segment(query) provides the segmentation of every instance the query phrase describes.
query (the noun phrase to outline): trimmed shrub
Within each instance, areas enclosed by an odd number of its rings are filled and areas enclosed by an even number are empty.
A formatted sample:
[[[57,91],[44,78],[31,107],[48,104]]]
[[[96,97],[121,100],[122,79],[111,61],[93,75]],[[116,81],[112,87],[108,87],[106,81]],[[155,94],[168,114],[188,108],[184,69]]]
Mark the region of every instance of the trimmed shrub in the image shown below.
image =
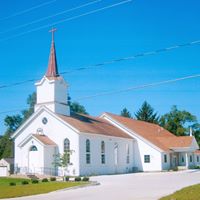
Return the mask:
[[[16,186],[16,183],[14,182],[10,182],[9,185],[12,186]]]
[[[69,178],[69,176],[65,176],[64,179],[64,181],[69,181],[70,176]]]
[[[84,177],[83,176],[82,181],[86,182],[89,181],[89,177]]]
[[[47,178],[43,178],[42,181],[43,182],[48,182],[48,179]]]
[[[31,180],[32,184],[38,184],[40,182],[36,179],[33,179]]]
[[[191,167],[189,168],[191,169],[200,169],[200,166],[193,166]]]
[[[30,183],[29,182],[25,180],[21,182],[22,185],[26,185]]]
[[[50,177],[50,181],[56,181],[56,177]]]
[[[77,181],[81,181],[81,177],[75,177],[75,179],[73,180]]]
[[[175,171],[178,171],[178,167],[175,167],[171,170]]]

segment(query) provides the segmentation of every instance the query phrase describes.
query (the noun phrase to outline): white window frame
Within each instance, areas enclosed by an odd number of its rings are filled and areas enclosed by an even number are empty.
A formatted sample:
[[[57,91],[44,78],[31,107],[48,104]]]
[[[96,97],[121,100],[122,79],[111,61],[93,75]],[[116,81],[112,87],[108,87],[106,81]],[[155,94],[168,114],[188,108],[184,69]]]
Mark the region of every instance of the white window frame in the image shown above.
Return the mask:
[[[101,141],[101,164],[105,164],[106,162],[106,161],[105,158],[106,160],[105,153],[105,142],[103,141]]]
[[[91,164],[91,144],[89,139],[86,139],[86,143],[85,141],[86,147],[86,164]]]
[[[150,155],[144,155],[144,163],[150,163],[151,161]]]
[[[129,144],[126,144],[126,164],[129,164],[130,162],[130,153]]]

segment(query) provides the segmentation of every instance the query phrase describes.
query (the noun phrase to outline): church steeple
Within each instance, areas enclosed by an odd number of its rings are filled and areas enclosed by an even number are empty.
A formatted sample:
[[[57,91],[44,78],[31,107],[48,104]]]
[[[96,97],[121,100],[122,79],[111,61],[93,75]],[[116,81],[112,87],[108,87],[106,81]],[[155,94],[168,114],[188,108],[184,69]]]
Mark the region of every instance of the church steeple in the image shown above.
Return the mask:
[[[35,111],[44,106],[53,112],[59,114],[66,115],[70,115],[70,108],[68,104],[68,100],[67,91],[68,86],[63,77],[59,75],[57,65],[56,55],[55,48],[54,37],[54,33],[56,29],[53,29],[49,32],[52,32],[52,38],[51,49],[50,53],[49,58],[48,68],[46,73],[42,80],[36,83],[35,82],[37,93],[36,91],[37,97],[37,102],[35,106]]]
[[[53,30],[48,31],[52,33],[52,37],[51,48],[49,58],[48,68],[47,71],[45,75],[47,77],[55,77],[59,76],[57,64],[56,53],[55,47],[54,36],[54,32],[57,30],[54,28],[51,29]]]

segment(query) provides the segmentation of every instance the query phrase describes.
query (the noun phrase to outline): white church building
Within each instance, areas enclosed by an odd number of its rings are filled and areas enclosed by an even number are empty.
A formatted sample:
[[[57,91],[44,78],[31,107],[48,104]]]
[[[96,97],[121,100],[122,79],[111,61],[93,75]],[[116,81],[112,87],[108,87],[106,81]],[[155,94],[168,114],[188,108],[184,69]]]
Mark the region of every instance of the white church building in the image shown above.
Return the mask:
[[[37,100],[35,107],[35,111],[29,119],[23,124],[18,129],[12,136],[15,146],[15,153],[14,157],[15,171],[19,173],[31,173],[53,175],[60,175],[60,169],[54,166],[55,159],[58,153],[62,154],[67,151],[72,151],[70,157],[67,161],[69,164],[66,174],[70,175],[93,175],[104,174],[127,173],[138,171],[157,171],[168,170],[177,167],[188,168],[196,165],[200,165],[200,158],[199,147],[193,135],[178,137],[159,126],[154,124],[127,118],[106,112],[98,117],[74,113],[70,113],[67,94],[68,85],[58,71],[54,40],[52,35],[52,41],[48,67],[47,71],[43,78],[35,84],[36,88]]]

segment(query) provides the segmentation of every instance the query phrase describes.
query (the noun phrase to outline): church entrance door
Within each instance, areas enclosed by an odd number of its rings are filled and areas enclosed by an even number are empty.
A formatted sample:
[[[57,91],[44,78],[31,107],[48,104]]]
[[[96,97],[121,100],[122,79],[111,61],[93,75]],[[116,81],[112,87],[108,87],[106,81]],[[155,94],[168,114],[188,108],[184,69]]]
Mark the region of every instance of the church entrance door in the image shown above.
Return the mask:
[[[31,146],[30,150],[29,151],[28,166],[28,173],[32,173],[32,174],[36,173],[40,170],[39,167],[39,156],[40,158],[39,152],[36,146]]]

